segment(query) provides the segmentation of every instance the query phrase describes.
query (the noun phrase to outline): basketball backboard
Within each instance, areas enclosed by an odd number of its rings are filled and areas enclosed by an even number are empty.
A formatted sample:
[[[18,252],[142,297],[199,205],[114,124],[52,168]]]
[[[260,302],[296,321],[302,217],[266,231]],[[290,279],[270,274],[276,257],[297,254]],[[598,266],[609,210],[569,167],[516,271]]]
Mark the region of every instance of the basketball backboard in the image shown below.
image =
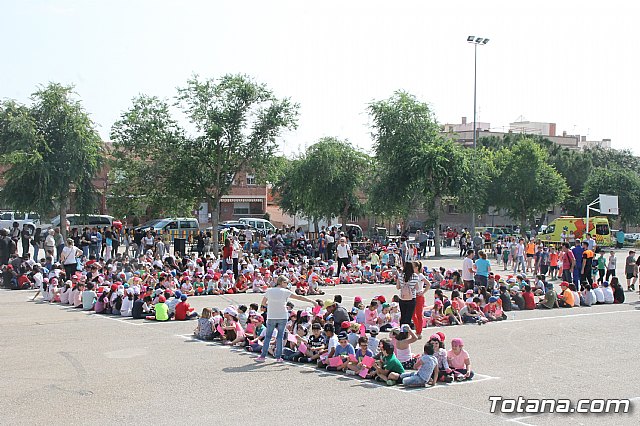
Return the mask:
[[[601,214],[610,215],[619,215],[618,202],[618,196],[612,195],[603,194],[599,194],[599,209]]]

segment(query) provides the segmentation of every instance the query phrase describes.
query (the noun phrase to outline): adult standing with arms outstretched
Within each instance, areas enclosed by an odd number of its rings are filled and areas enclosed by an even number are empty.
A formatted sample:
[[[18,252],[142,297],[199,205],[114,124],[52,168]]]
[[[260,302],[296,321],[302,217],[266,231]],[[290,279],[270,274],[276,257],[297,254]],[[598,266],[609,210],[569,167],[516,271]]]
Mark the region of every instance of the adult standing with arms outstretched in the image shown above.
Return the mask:
[[[396,284],[396,288],[400,290],[399,301],[399,306],[401,313],[400,324],[411,324],[412,318],[414,314],[416,303],[416,288],[418,284],[418,276],[414,270],[414,266],[412,262],[405,262],[403,268],[403,273],[398,276]]]
[[[260,355],[255,361],[260,362],[265,361],[267,355],[274,329],[277,329],[275,358],[277,362],[283,362],[282,356],[283,344],[285,329],[289,316],[286,306],[287,300],[290,298],[314,304],[313,300],[296,294],[290,290],[290,284],[289,279],[282,275],[277,278],[276,286],[267,290],[264,295],[261,304],[267,307],[267,317],[266,332],[262,350]]]

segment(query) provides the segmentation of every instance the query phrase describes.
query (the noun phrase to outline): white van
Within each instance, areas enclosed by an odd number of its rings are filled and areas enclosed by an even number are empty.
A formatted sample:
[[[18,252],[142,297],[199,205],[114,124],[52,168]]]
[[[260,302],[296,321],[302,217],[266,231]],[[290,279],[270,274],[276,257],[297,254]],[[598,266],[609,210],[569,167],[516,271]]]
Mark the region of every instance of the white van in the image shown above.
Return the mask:
[[[40,216],[35,213],[24,213],[9,211],[0,212],[0,228],[5,228],[9,229],[13,227],[13,223],[16,222],[19,224],[21,230],[24,224],[28,225],[32,232],[40,225]]]
[[[274,234],[277,229],[271,222],[265,219],[257,218],[239,218],[238,221],[246,224],[255,229],[260,233],[265,235],[269,230]]]
[[[199,224],[197,219],[193,218],[186,218],[167,218],[151,220],[135,228],[135,230],[139,230],[145,232],[152,228],[157,232],[169,231],[172,240],[175,238],[189,238],[189,236],[197,234],[199,230]]]
[[[80,232],[82,228],[87,227],[91,228],[96,227],[101,228],[106,227],[110,227],[113,225],[114,217],[107,215],[98,215],[90,214],[86,215],[76,214],[66,214],[67,225],[67,229],[70,230],[77,227]],[[60,226],[60,216],[58,215],[51,220],[51,224],[53,228]]]

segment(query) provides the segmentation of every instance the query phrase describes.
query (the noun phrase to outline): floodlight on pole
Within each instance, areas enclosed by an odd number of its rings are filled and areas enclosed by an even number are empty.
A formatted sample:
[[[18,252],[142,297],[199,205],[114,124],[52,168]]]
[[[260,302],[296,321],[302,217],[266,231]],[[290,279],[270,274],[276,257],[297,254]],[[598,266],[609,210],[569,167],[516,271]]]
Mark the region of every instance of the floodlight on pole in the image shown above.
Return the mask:
[[[488,38],[477,37],[473,36],[468,36],[466,40],[474,45],[474,85],[473,128],[473,147],[474,151],[476,150],[477,140],[477,133],[476,129],[477,123],[477,98],[476,94],[477,90],[477,45],[485,45],[489,42]],[[472,209],[471,226],[471,230],[472,236],[475,236],[475,209]],[[474,160],[475,158],[475,151],[474,153]]]

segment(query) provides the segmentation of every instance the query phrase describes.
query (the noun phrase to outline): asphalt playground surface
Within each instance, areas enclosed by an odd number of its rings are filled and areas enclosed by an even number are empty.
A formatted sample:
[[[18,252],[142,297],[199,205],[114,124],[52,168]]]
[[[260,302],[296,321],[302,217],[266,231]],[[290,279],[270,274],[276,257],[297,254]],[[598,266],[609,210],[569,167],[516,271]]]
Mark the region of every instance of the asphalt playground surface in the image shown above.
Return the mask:
[[[159,323],[100,315],[30,300],[35,291],[0,291],[0,296],[0,359],[4,367],[0,372],[0,425],[71,424],[76,425],[127,424],[169,424],[214,421],[229,424],[256,422],[267,424],[333,423],[366,424],[381,422],[393,424],[423,424],[427,422],[454,424],[510,424],[533,425],[576,424],[638,424],[640,417],[640,312],[637,293],[626,293],[626,304],[557,310],[508,313],[509,320],[482,326],[470,325],[427,329],[423,335],[443,330],[448,343],[454,336],[463,338],[476,375],[473,381],[411,390],[379,384],[319,370],[308,364],[255,363],[253,354],[212,343],[191,339],[195,321]],[[632,398],[630,414],[491,414],[489,396],[536,398],[599,399]],[[350,307],[356,295],[366,301],[380,293],[389,298],[396,292],[394,286],[362,284],[325,288],[327,298],[342,293],[344,305]],[[191,297],[189,301],[199,312],[206,306],[225,307],[230,304],[260,302],[260,294]],[[451,256],[427,262],[428,266],[461,267],[461,259]],[[423,340],[412,345],[414,353],[421,352]],[[619,264],[624,262],[624,252],[618,252]],[[427,303],[433,302],[433,291],[428,292]],[[298,301],[295,308],[308,306]]]

